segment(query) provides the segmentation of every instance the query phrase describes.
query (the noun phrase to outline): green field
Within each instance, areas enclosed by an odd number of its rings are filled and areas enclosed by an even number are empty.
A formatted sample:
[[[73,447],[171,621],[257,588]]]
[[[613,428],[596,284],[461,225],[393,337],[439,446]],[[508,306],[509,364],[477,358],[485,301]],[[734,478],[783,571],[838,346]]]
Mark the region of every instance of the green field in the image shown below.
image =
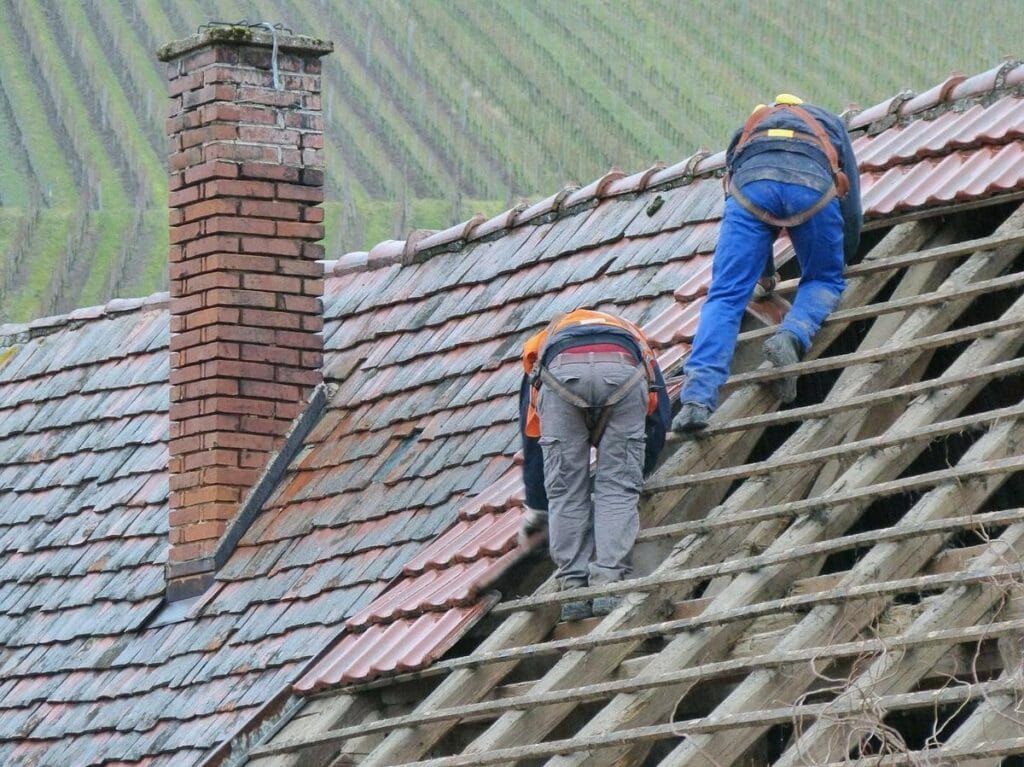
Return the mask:
[[[538,199],[569,183],[586,183],[613,166],[630,171],[687,157],[699,148],[720,149],[752,105],[786,90],[839,112],[851,105],[869,106],[904,89],[924,91],[954,71],[977,73],[1023,51],[1020,7],[1016,1],[910,0],[898,3],[773,0],[502,0],[0,0],[0,321],[22,321],[123,295],[146,294],[163,288],[166,248],[165,97],[163,68],[152,55],[156,48],[211,21],[264,20],[335,41],[336,50],[325,62],[324,104],[327,130],[327,251],[330,258],[418,228],[440,228],[478,213],[493,214],[523,199]]]

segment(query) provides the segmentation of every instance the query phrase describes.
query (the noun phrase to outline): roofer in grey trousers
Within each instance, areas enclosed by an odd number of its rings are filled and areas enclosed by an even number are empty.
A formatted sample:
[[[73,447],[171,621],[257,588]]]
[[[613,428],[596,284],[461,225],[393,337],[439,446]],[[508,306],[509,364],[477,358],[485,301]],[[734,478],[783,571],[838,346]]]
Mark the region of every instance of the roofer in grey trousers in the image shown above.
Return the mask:
[[[632,551],[639,527],[638,500],[642,484],[645,447],[645,421],[648,403],[646,382],[639,379],[622,399],[610,408],[597,451],[597,463],[591,488],[590,441],[584,410],[564,400],[548,386],[540,390],[538,408],[545,429],[540,440],[543,449],[545,484],[549,505],[549,551],[557,569],[555,574],[563,589],[607,584],[627,578],[632,572]],[[549,372],[576,395],[597,406],[604,401],[636,371],[636,363],[627,362],[624,354],[583,353],[558,355],[549,365]],[[608,611],[618,599],[605,606],[596,598],[597,613]]]
[[[549,527],[549,552],[556,567],[556,578],[562,590],[602,585],[628,578],[632,572],[632,550],[639,527],[638,502],[643,478],[654,470],[672,416],[663,374],[644,332],[626,319],[587,308],[558,315],[524,343],[518,420],[523,443],[522,467],[525,502],[518,538],[519,546],[528,549],[541,540]],[[573,620],[612,613],[622,598],[608,593],[590,600],[570,599],[561,605],[562,620]],[[591,447],[597,450],[596,468],[591,469]]]

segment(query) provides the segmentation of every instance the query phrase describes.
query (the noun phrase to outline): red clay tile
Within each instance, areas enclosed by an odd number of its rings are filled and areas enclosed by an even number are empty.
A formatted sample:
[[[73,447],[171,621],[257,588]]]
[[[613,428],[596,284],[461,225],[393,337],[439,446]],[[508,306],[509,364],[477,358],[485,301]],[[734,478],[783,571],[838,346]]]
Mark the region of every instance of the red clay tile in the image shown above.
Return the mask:
[[[664,163],[659,162],[647,169],[612,181],[605,190],[605,196],[612,196],[622,194],[634,194],[642,191],[646,189],[655,174],[664,169]]]
[[[700,311],[704,301],[703,297],[692,301],[684,306],[680,322],[672,336],[671,342],[673,345],[682,344],[691,344],[698,328],[700,317]]]
[[[701,158],[696,164],[694,168],[694,172],[699,175],[710,173],[725,169],[726,152],[723,150]]]
[[[522,501],[524,492],[520,470],[512,470],[475,498],[460,510],[459,516],[464,519],[473,519],[484,513],[504,510]]]
[[[560,203],[560,208],[567,209],[605,196],[605,192],[613,182],[625,177],[623,171],[612,169],[600,178],[581,188],[572,192]]]
[[[866,127],[877,121],[890,115],[895,115],[903,104],[913,98],[915,94],[910,91],[904,91],[860,112],[851,119],[848,126],[850,130],[854,130]]]
[[[341,277],[356,272],[360,272],[366,270],[369,265],[369,253],[365,251],[347,253],[329,265],[330,269],[325,263],[325,273],[332,275],[336,277]]]
[[[711,256],[698,256],[693,262],[692,268],[688,271],[690,275],[674,292],[674,296],[679,302],[686,303],[706,295],[710,283],[712,260]]]
[[[525,223],[559,209],[563,201],[580,187],[573,185],[568,185],[556,193],[528,207],[517,216],[516,221],[517,225]]]
[[[484,216],[477,214],[470,219],[459,223],[422,239],[414,246],[417,257],[426,251],[456,242],[468,239],[475,228],[483,224],[486,220]]]
[[[440,570],[428,570],[421,574],[401,581],[366,609],[350,618],[347,625],[359,627],[372,623],[381,623],[393,618],[413,616],[425,611],[466,604],[474,599],[482,581],[494,565],[494,561],[485,559],[468,564],[456,564]]]
[[[945,80],[902,104],[899,110],[900,116],[906,116],[935,107],[948,99],[952,90],[966,79],[964,75],[956,74],[949,77]]]
[[[684,305],[677,302],[673,303],[646,325],[644,329],[648,339],[654,348],[659,349],[670,344],[679,326],[684,320]]]
[[[522,555],[513,544],[524,498],[520,470],[513,457],[518,343],[556,310],[583,300],[647,320],[665,370],[673,373],[690,349],[722,208],[721,181],[704,175],[722,167],[722,152],[625,177],[615,174],[483,222],[464,222],[439,235],[421,232],[336,261],[325,288],[327,369],[339,387],[324,418],[221,573],[222,581],[188,621],[163,627],[144,624],[156,606],[149,587],[164,555],[166,438],[160,427],[166,394],[167,316],[161,300],[117,302],[34,323],[33,334],[0,369],[0,397],[5,425],[28,414],[45,420],[74,412],[77,423],[124,414],[121,440],[134,442],[131,450],[72,450],[72,428],[55,420],[33,424],[41,459],[22,464],[0,463],[0,486],[11,487],[0,504],[4,544],[14,550],[0,562],[0,574],[33,575],[3,596],[24,623],[3,661],[5,674],[40,680],[38,687],[15,686],[16,695],[100,715],[131,704],[133,691],[147,685],[181,691],[162,723],[130,737],[160,739],[175,716],[182,734],[206,727],[213,739],[247,716],[245,706],[268,697],[355,612],[354,631],[298,684],[303,691],[423,666],[442,654],[488,607],[478,596]],[[873,218],[1024,189],[1022,98],[1006,94],[987,106],[958,104],[928,121],[918,119],[858,141],[867,216]],[[1024,68],[1003,67],[959,83],[953,77],[919,97],[882,102],[901,116],[1024,81]],[[187,691],[199,679],[228,708],[212,716]],[[70,522],[54,524],[47,544],[40,547],[35,521],[66,506]],[[472,245],[409,264],[417,245],[452,246],[469,238]],[[778,298],[749,308],[767,321],[778,321],[786,305]],[[566,217],[565,206],[603,199],[595,208]],[[116,737],[111,730],[82,739],[94,749]],[[777,262],[792,256],[782,239],[774,247]],[[85,700],[90,687],[107,698],[94,706]],[[388,592],[382,580],[406,569]],[[693,299],[684,305],[673,300],[673,291]],[[394,265],[361,272],[383,261]]]
[[[898,162],[908,162],[930,156],[940,155],[958,149],[975,147],[980,143],[1003,143],[1021,136],[1024,117],[1024,98],[1010,98],[1001,100],[988,107],[976,105],[961,113],[947,112],[932,120],[911,122],[907,127],[887,131],[871,139],[858,139],[856,150],[863,170],[878,170],[887,168]]]
[[[999,84],[1000,77],[1020,67],[1011,62],[1007,62],[996,66],[984,72],[972,76],[964,80],[952,89],[949,95],[950,100],[954,101],[962,98],[984,94],[991,92]]]
[[[363,633],[346,635],[338,646],[331,650],[322,661],[294,684],[293,688],[299,695],[346,683],[371,680],[383,674],[415,670],[424,667],[439,657],[479,619],[488,607],[488,603],[482,600],[476,604],[439,613],[426,613],[413,619],[401,619],[387,626],[373,625]]]
[[[1024,150],[1017,142],[1000,147],[985,148],[970,152],[957,152],[938,159],[924,160],[912,166],[897,166],[879,175],[867,175],[862,193],[866,215],[877,216],[921,207],[931,204],[943,204],[978,199],[1002,191],[1024,188]]]
[[[790,303],[782,297],[774,294],[763,300],[759,301],[751,301],[748,305],[746,311],[767,326],[780,325],[791,307]]]
[[[659,363],[665,375],[671,375],[677,366],[689,353],[691,346],[689,343],[678,343],[659,351],[657,355]]]
[[[795,256],[795,252],[793,248],[787,232],[783,230],[773,244],[773,259],[777,267],[782,266]]]
[[[525,507],[519,506],[507,511],[497,514],[493,524],[473,543],[457,551],[455,557],[457,561],[468,562],[481,557],[497,557],[508,553],[514,545],[519,527],[526,512]],[[521,452],[516,454],[521,457]]]
[[[472,231],[470,238],[474,240],[483,238],[510,228],[514,225],[517,217],[528,207],[526,203],[520,203],[514,207],[483,222]]]
[[[405,248],[405,242],[398,240],[385,240],[371,248],[367,256],[367,263],[375,268],[386,265],[396,264],[400,262]]]
[[[482,530],[487,529],[492,523],[491,515],[484,515],[472,521],[460,519],[449,529],[420,551],[411,559],[407,563],[403,569],[403,575],[410,576],[417,575],[429,569],[440,569],[454,560],[454,553],[464,541],[470,540]]]
[[[694,154],[676,163],[655,172],[649,181],[649,186],[656,186],[680,180],[693,179],[697,163],[710,155],[706,151],[700,150]]]

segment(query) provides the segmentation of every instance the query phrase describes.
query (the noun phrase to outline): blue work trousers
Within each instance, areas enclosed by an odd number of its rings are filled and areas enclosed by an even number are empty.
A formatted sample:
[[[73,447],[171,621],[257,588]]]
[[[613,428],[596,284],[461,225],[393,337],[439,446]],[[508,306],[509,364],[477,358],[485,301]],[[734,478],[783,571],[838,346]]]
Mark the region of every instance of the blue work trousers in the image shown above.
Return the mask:
[[[724,216],[713,261],[712,278],[691,353],[684,366],[685,382],[679,401],[697,403],[713,409],[717,406],[718,391],[728,376],[743,313],[757,282],[772,257],[772,247],[779,229],[761,221],[730,197],[726,200]],[[801,271],[801,278],[792,306],[780,328],[795,335],[805,352],[826,317],[837,305],[845,285],[844,277],[843,221],[838,200],[834,199],[806,221],[788,230]],[[761,180],[746,184],[741,191],[751,202],[778,218],[787,218],[805,211],[820,199],[821,193],[805,186],[771,180]]]

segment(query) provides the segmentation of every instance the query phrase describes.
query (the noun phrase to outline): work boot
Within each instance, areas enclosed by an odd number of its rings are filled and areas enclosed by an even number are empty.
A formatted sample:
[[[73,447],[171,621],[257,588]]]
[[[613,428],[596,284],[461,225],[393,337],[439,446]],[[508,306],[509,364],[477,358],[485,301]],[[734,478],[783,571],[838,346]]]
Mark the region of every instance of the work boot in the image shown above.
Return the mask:
[[[752,297],[753,301],[762,301],[771,297],[774,293],[777,283],[777,279],[774,273],[769,275],[764,275],[757,280]]]
[[[560,621],[567,622],[582,620],[591,617],[593,614],[590,600],[580,600],[576,601],[566,602],[561,605],[560,616]]]
[[[710,407],[694,402],[683,402],[679,411],[672,422],[671,429],[674,431],[692,435],[706,428],[712,411]]]
[[[594,616],[604,616],[609,614],[615,610],[622,602],[622,597],[618,595],[608,595],[604,596],[594,597],[592,605],[592,612]]]
[[[561,603],[560,618],[561,621],[577,621],[591,617],[592,613],[590,600],[577,600]],[[559,591],[566,591],[586,587],[586,582],[560,582],[558,588]]]
[[[793,333],[781,329],[763,343],[763,351],[766,359],[773,367],[784,367],[798,363],[802,356],[802,349],[799,341]],[[793,375],[769,381],[769,386],[777,397],[784,403],[792,402],[796,398],[797,390],[797,375]]]

